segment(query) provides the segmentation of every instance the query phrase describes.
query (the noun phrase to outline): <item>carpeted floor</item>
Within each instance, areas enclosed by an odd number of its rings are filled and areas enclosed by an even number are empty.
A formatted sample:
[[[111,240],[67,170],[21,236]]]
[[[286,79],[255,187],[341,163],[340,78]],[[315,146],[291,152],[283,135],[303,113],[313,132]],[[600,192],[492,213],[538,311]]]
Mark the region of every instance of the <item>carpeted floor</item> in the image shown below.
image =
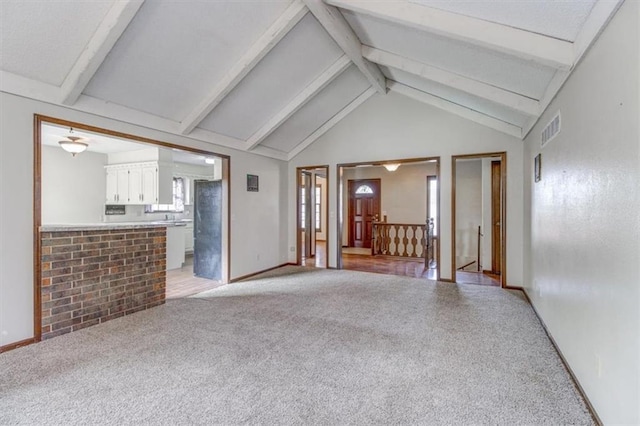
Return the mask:
[[[417,279],[356,272],[286,267],[247,281],[211,290],[194,298],[169,301],[166,305],[0,355],[0,424],[77,425],[114,424],[435,424],[593,424],[590,415],[531,309],[520,292],[487,287],[436,283]]]

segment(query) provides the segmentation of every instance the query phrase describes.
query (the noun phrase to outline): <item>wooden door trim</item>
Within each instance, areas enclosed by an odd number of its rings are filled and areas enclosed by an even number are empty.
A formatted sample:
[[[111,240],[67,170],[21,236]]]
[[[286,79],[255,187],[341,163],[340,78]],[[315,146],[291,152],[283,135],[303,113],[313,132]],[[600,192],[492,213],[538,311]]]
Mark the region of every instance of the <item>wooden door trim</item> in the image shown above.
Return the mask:
[[[38,114],[34,114],[33,128],[33,169],[33,272],[34,310],[33,314],[34,328],[34,336],[32,340],[36,342],[41,341],[42,333],[41,327],[42,315],[41,286],[41,253],[40,230],[42,223],[42,195],[41,191],[42,175],[41,152],[42,139],[41,126],[46,123],[59,125],[134,141],[167,148],[175,148],[193,153],[214,156],[222,159],[222,174],[223,196],[227,199],[222,201],[227,204],[226,234],[226,240],[223,244],[223,253],[226,242],[226,271],[223,270],[222,282],[227,284],[230,280],[231,268],[231,240],[230,217],[231,195],[229,181],[231,164],[229,155],[214,152],[139,136],[58,118]]]
[[[329,165],[319,165],[315,166],[306,166],[296,167],[296,218],[295,216],[296,224],[296,246],[296,265],[302,265],[302,250],[300,242],[300,236],[303,228],[300,225],[300,210],[301,202],[300,195],[301,183],[300,183],[303,171],[311,170],[324,169],[326,174],[326,198],[325,209],[327,221],[327,229],[325,232],[325,241],[326,253],[325,268],[329,270],[329,244],[330,240],[329,225],[329,207],[328,209],[330,188]]]
[[[342,213],[344,208],[342,196],[343,192],[342,182],[343,168],[359,166],[360,165],[382,165],[386,163],[397,163],[404,164],[434,161],[436,166],[436,176],[440,184],[441,181],[440,168],[441,156],[433,156],[431,157],[420,157],[400,159],[370,161],[343,163],[336,164],[336,229],[336,269],[343,269],[342,256],[342,251],[343,225],[344,221]],[[438,267],[436,277],[436,281],[442,281],[441,276],[442,267],[441,258],[441,248],[442,244],[438,244],[438,249],[436,254]],[[441,218],[441,185],[439,184],[437,193],[438,203],[438,217]],[[438,235],[441,235],[440,220],[438,222]],[[329,246],[327,241],[327,248]]]
[[[506,251],[507,229],[507,210],[506,206],[507,182],[507,154],[505,150],[501,152],[495,152],[472,154],[455,155],[451,157],[452,161],[451,200],[451,276],[453,282],[457,282],[455,261],[456,241],[456,218],[456,160],[461,159],[478,159],[494,157],[499,157],[501,162],[501,213],[502,217],[501,242],[501,287],[506,289],[507,285],[506,277],[507,275]]]
[[[499,182],[496,178],[501,178],[501,166],[498,161],[491,161],[491,209],[492,207],[491,216],[491,241],[492,245],[491,250],[491,270],[493,274],[501,273],[501,266],[499,259],[501,258],[501,246],[500,249],[500,253],[498,253],[498,247],[495,240],[499,241],[502,228],[502,221],[501,212],[496,212],[494,208],[496,203],[495,192],[495,187],[497,183],[500,188],[501,186],[501,179]],[[496,230],[496,217],[497,215],[497,221],[500,223],[499,234]],[[496,174],[495,169],[497,169],[497,177]],[[501,193],[497,195],[500,197]]]

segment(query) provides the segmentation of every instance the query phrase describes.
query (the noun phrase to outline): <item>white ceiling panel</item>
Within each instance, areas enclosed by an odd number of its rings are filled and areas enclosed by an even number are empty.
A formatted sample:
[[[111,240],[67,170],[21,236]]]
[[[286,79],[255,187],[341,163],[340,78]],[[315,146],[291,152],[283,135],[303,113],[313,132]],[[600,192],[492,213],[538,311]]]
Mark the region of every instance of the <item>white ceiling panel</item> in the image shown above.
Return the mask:
[[[60,86],[114,2],[113,0],[66,0],[46,1],[0,0],[0,67],[4,70],[31,79],[50,84]]]
[[[515,125],[521,127],[525,125],[530,117],[498,104],[483,98],[466,93],[413,75],[400,70],[387,67],[380,67],[387,78],[408,86],[436,96],[449,101],[481,113]]]
[[[292,0],[277,1],[201,2],[146,1],[85,90],[88,95],[176,121],[180,121],[195,106],[201,102],[205,93],[215,84],[286,9]]]
[[[200,123],[199,127],[233,137],[246,140],[272,117],[285,107],[292,99],[343,55],[342,51],[328,35],[312,15],[307,14],[280,42],[210,114]]]
[[[486,49],[423,32],[343,10],[343,14],[358,36],[363,44],[384,50],[477,80],[535,99],[540,99],[554,74],[554,69]]]
[[[482,2],[475,0],[409,0],[412,2],[467,16],[505,25],[556,38],[573,42],[574,41],[596,2],[596,0],[570,0],[566,1],[550,0],[495,0]]]
[[[321,126],[350,103],[362,93],[369,88],[370,84],[355,66],[351,66],[292,116],[260,144],[284,152],[289,152]]]

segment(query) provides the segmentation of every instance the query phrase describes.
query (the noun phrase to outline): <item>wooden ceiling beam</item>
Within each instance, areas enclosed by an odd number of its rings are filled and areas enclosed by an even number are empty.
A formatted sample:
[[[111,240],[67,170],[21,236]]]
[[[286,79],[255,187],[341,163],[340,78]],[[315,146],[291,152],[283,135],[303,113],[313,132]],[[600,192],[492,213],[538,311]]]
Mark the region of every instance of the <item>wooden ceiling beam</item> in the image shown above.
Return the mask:
[[[372,86],[380,93],[386,93],[386,79],[378,67],[364,58],[361,52],[362,45],[358,37],[337,8],[331,6],[320,0],[303,0],[311,12],[327,32],[369,81]]]
[[[283,123],[302,107],[325,87],[351,65],[351,61],[345,54],[326,70],[301,92],[286,106],[250,137],[246,143],[246,150],[251,150],[257,146]]]
[[[522,129],[515,125],[503,121],[447,100],[393,81],[389,81],[388,84],[390,91],[404,95],[418,101],[435,107],[485,126],[520,139],[522,138]]]
[[[295,0],[288,8],[233,66],[206,97],[181,121],[180,134],[189,134],[208,115],[219,105],[222,101],[249,73],[298,23],[309,11],[300,0]]]
[[[397,24],[446,37],[539,63],[543,65],[559,69],[568,70],[574,65],[574,57],[573,43],[504,25],[445,11],[410,2],[406,0],[401,0],[390,2],[381,1],[325,0],[330,4],[337,7]]]
[[[538,116],[540,112],[538,101],[516,93],[472,79],[438,68],[404,57],[388,52],[363,45],[362,52],[363,56],[372,62],[395,69],[400,70],[463,92],[489,100],[518,112],[531,116]]]
[[[65,105],[73,105],[77,100],[107,56],[133,19],[145,0],[123,0],[114,2],[83,51],[67,75],[60,88],[60,102]]]
[[[292,159],[305,149],[333,127],[344,118],[367,100],[372,96],[377,93],[376,89],[370,86],[369,88],[346,106],[342,110],[332,117],[299,144],[292,149],[288,154],[287,160],[289,161]]]

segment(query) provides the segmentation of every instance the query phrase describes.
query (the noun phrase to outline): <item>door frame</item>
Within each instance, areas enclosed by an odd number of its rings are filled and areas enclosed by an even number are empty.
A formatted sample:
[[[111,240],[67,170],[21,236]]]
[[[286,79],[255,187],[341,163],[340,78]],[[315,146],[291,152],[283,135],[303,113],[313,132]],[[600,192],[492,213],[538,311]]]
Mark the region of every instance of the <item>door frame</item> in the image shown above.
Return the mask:
[[[327,193],[324,197],[325,201],[323,208],[327,224],[327,228],[329,227],[329,198],[330,188],[329,165],[319,165],[317,166],[308,166],[296,167],[296,214],[295,218],[296,224],[296,265],[302,265],[302,249],[300,241],[300,237],[303,230],[300,223],[301,203],[301,189],[302,185],[301,180],[303,172],[308,171],[315,171],[319,169],[325,169],[326,189]],[[330,235],[328,228],[325,232],[325,268],[329,269],[329,261]],[[315,185],[315,178],[314,181],[311,185]]]
[[[501,269],[501,274],[500,279],[502,288],[508,287],[506,279],[507,274],[506,261],[507,215],[506,201],[507,185],[507,154],[504,150],[503,152],[495,152],[472,154],[456,155],[452,156],[451,170],[452,170],[451,191],[451,276],[453,282],[457,282],[457,278],[455,261],[456,245],[456,160],[463,159],[500,158],[501,164],[501,195],[500,193],[502,222],[501,231],[501,257],[500,261]]]
[[[440,166],[441,156],[433,156],[431,157],[422,157],[369,161],[346,163],[340,163],[336,165],[336,204],[337,208],[336,213],[336,269],[343,269],[342,254],[343,224],[344,224],[343,211],[344,210],[343,199],[344,189],[342,183],[343,169],[359,166],[365,166],[369,165],[378,166],[382,166],[388,163],[397,163],[402,164],[434,161],[436,165],[436,170],[435,175],[438,180],[438,188],[437,192],[438,204],[437,214],[439,219],[441,217],[440,213],[441,209],[440,194],[441,181],[440,174]],[[441,276],[440,254],[441,244],[438,244],[437,257],[438,266],[436,272],[436,280],[439,281]],[[438,235],[441,235],[440,228],[441,220],[438,220]]]
[[[218,153],[134,135],[77,122],[38,114],[34,114],[33,159],[34,163],[33,188],[33,235],[34,317],[34,336],[33,341],[38,342],[42,339],[42,317],[41,284],[42,280],[41,261],[41,247],[40,228],[42,224],[42,176],[41,157],[42,137],[41,126],[46,123],[78,129],[129,140],[152,146],[178,149],[192,153],[218,157],[222,159],[222,188],[223,196],[222,253],[226,260],[222,262],[221,281],[225,283],[230,283],[231,259],[231,241],[230,218],[231,194],[229,182],[230,178],[230,156]]]
[[[377,204],[379,209],[378,220],[382,220],[382,211],[380,210],[381,204],[381,195],[382,187],[381,178],[365,178],[363,179],[349,179],[347,182],[347,198],[348,202],[347,211],[347,219],[349,222],[348,230],[349,229],[348,241],[350,245],[355,241],[354,235],[355,231],[351,226],[351,215],[352,211],[351,206],[351,198],[353,194],[351,192],[355,186],[360,184],[362,182],[376,182],[377,188],[377,193],[374,195],[377,200]]]

